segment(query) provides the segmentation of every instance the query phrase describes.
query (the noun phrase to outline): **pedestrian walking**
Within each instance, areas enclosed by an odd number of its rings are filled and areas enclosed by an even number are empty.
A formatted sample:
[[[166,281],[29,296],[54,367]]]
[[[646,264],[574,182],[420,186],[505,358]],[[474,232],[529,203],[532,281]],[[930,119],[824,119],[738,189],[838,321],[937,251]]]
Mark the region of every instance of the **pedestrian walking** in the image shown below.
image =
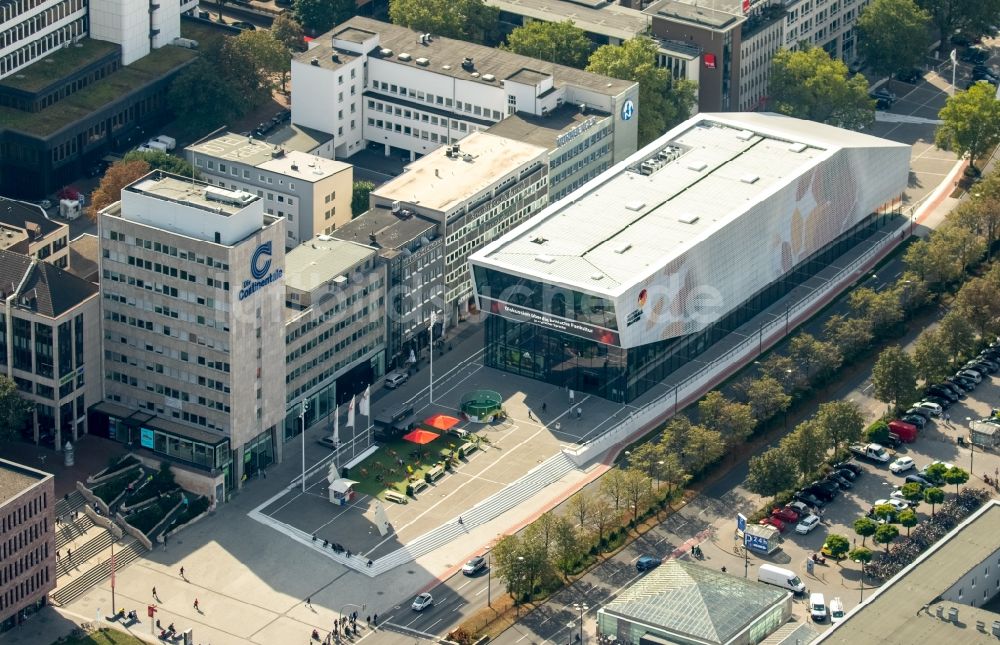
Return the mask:
[[[71,549],[67,548],[67,559],[72,559],[72,556]]]
[[[179,571],[180,575],[180,577],[185,578],[185,568],[182,566],[181,566]]]
[[[193,606],[195,609],[200,611],[199,608],[199,602],[197,598],[195,598],[194,601]]]
[[[546,412],[547,410],[547,403],[543,402],[542,405],[542,412]]]
[[[577,417],[579,420],[582,416],[582,407],[578,406],[576,411],[577,413]]]
[[[377,627],[378,621],[378,615],[376,612],[373,617],[373,626]]]
[[[160,619],[156,619],[156,620],[155,624],[157,629],[161,629],[162,630]]]
[[[156,586],[152,587],[152,596],[156,599],[158,600],[157,591]]]
[[[726,565],[725,567],[724,565],[721,567],[721,571],[724,573],[728,572],[727,571]]]
[[[535,421],[534,415],[533,414],[531,410],[528,410],[528,414],[529,420],[534,421]]]
[[[57,551],[55,552],[57,560],[60,558],[60,554],[59,550],[55,550]],[[987,482],[988,484],[988,479]]]

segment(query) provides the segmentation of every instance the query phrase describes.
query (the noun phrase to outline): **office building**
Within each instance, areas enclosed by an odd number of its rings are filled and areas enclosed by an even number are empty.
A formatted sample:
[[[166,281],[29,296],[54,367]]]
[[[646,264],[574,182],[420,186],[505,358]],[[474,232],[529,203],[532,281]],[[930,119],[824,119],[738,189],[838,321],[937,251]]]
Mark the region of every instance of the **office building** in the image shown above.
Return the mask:
[[[200,141],[186,148],[186,156],[206,182],[231,190],[241,190],[255,194],[263,200],[265,213],[286,219],[285,247],[289,249],[320,234],[328,234],[351,219],[353,167],[345,163],[272,144],[250,137],[226,132]]]
[[[623,591],[597,611],[597,635],[599,642],[644,643],[654,644],[681,643],[748,645],[759,643],[789,620],[792,614],[792,595],[789,591],[682,560],[669,559]]]
[[[444,236],[443,257],[443,292],[428,293],[441,315],[445,329],[467,314],[474,301],[472,283],[468,265],[469,255],[540,210],[548,203],[548,157],[544,148],[484,133],[474,133],[457,144],[437,149],[409,165],[404,173],[371,191],[370,200],[371,207],[388,207],[392,211],[407,211],[435,222],[438,226],[438,233]],[[426,327],[430,322],[429,316],[414,323]]]
[[[403,367],[412,352],[415,357],[429,342],[428,327],[432,311],[440,311],[444,286],[443,258],[444,238],[439,232],[438,223],[407,209],[395,209],[390,205],[378,205],[331,233],[334,238],[370,246],[375,252],[379,263],[385,266],[387,287],[384,317],[386,321],[386,367]],[[441,336],[443,319],[439,320],[434,331],[435,339]]]
[[[68,243],[69,227],[64,223],[51,219],[39,206],[16,200],[0,197],[0,248],[18,253],[35,259],[42,260],[61,268],[68,268],[69,258]]]
[[[307,428],[321,420],[327,420],[338,404],[345,403],[385,373],[386,301],[386,265],[376,259],[376,250],[366,245],[334,239],[326,235],[320,235],[288,251],[284,268],[286,318],[285,327],[287,411],[283,436],[286,441],[301,432],[300,414],[303,401],[307,403],[304,420]]]
[[[1000,524],[1000,501],[990,500],[925,551],[895,576],[874,589],[865,588],[862,602],[850,609],[844,618],[812,643],[827,645],[866,643],[876,641],[890,645],[908,645],[912,643],[961,643],[965,645],[995,644],[1000,636],[1000,616],[997,611],[1000,592],[1000,543],[997,539],[997,528]]]
[[[67,441],[74,441],[87,432],[86,409],[101,399],[100,356],[100,306],[97,286],[54,265],[13,251],[0,249],[0,296],[3,300],[0,310],[0,371],[15,382],[21,396],[34,403],[34,412],[27,426],[21,429],[23,438],[60,451]]]
[[[19,625],[30,615],[47,605],[47,594],[56,587],[56,567],[54,513],[55,506],[54,481],[53,475],[0,458],[0,634]]]
[[[286,320],[283,272],[285,253],[285,219],[265,214],[263,200],[255,195],[155,171],[123,189],[121,201],[100,212],[99,223],[104,356],[105,401],[91,409],[103,434],[149,450],[156,456],[182,461],[202,470],[220,491],[217,498],[238,486],[247,468],[263,466],[281,457],[277,430],[284,421],[286,404],[284,333]],[[221,481],[215,484],[215,472],[222,472]]]
[[[784,4],[787,12],[787,17],[784,29],[784,48],[797,49],[802,42],[821,47],[833,58],[838,58],[848,63],[852,62],[857,58],[855,24],[858,18],[870,0],[843,0],[839,2],[833,2],[826,0],[785,0]]]
[[[442,145],[456,143],[470,133],[485,130],[513,114],[543,117],[568,103],[592,114],[613,116],[613,126],[609,141],[615,162],[630,154],[637,146],[638,85],[472,43],[420,33],[395,25],[356,16],[310,43],[310,49],[292,59],[292,88],[307,88],[305,96],[293,93],[292,122],[333,134],[338,158],[345,158],[371,146],[391,155],[415,159]]]
[[[886,221],[876,211],[906,191],[910,146],[850,131],[773,114],[702,114],[680,125],[575,192],[471,256],[480,308],[487,314],[484,364],[621,402],[630,402],[824,267]]]

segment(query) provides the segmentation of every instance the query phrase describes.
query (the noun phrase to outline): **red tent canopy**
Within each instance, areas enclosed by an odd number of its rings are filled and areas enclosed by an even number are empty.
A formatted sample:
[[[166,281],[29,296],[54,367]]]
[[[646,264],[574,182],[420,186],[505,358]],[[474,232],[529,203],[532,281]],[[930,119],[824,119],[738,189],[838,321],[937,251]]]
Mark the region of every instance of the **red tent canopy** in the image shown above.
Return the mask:
[[[436,414],[424,420],[424,425],[443,431],[447,431],[456,425],[461,421],[457,418],[442,414]]]
[[[419,429],[411,432],[403,436],[404,440],[423,445],[428,443],[438,438],[439,434],[425,430]]]

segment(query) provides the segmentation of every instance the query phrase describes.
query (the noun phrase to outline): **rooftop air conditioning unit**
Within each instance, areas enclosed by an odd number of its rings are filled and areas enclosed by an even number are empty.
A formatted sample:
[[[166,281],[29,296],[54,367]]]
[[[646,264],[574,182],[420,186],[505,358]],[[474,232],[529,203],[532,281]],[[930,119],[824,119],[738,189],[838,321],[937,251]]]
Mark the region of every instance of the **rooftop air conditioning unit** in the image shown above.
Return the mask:
[[[410,54],[403,52],[398,55],[398,59],[401,61],[407,62],[411,60],[412,58]]]
[[[380,56],[385,57],[390,57],[394,54],[393,50],[386,48],[382,48],[379,52]]]
[[[473,59],[469,57],[465,57],[461,65],[464,70],[470,71],[474,69],[474,63]]]
[[[430,61],[428,58],[424,57],[420,57],[415,60],[415,64],[422,66],[428,66]]]
[[[483,80],[488,82],[492,82],[496,80],[496,77],[492,74],[483,74],[482,77]]]

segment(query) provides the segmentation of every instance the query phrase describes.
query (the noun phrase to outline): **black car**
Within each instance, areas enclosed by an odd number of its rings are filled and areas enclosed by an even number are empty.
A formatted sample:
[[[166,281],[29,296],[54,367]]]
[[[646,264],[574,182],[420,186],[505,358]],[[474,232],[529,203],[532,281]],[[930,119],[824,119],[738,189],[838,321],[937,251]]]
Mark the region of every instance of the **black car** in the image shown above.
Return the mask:
[[[898,72],[897,71],[896,78],[901,81],[912,84],[917,84],[921,79],[924,73],[918,68],[912,68]]]
[[[251,23],[244,21],[237,21],[232,23],[231,22],[231,26],[242,31],[256,31],[256,26]]]
[[[957,402],[959,400],[959,396],[953,392],[950,388],[945,388],[937,385],[933,385],[925,389],[925,395],[939,397],[947,400],[953,403]]]
[[[832,473],[827,476],[827,480],[837,484],[841,490],[846,490],[852,488],[852,484],[850,480],[842,476],[838,473]]]
[[[933,484],[928,480],[922,476],[917,474],[910,474],[905,477],[905,483],[915,483],[919,484],[922,488],[926,488],[933,487]]]
[[[964,389],[956,384],[945,381],[941,383],[936,384],[937,386],[945,388],[952,392],[960,398],[958,399],[966,398],[966,393]]]
[[[1000,370],[1000,364],[995,360],[985,357],[981,357],[975,362],[983,364],[987,369],[991,370],[991,373],[995,373]]]
[[[825,506],[826,502],[812,494],[805,491],[798,491],[793,496],[794,499],[814,508],[821,508]]]
[[[919,429],[923,429],[927,423],[927,419],[920,415],[912,414],[914,415],[905,415],[900,418],[901,421],[908,423],[915,426]]]
[[[943,409],[950,408],[953,402],[949,399],[934,395],[924,397],[923,401],[935,403],[939,405]]]
[[[892,102],[886,99],[882,98],[875,98],[875,109],[880,111],[884,111],[889,110],[892,106]]]
[[[986,378],[990,373],[989,369],[984,363],[974,362],[975,361],[967,363],[961,370],[968,370],[973,371],[979,373],[981,377]]]
[[[971,392],[975,390],[976,385],[974,381],[958,376],[952,376],[947,379],[949,383],[951,383],[961,388],[967,392]]]
[[[803,489],[803,491],[816,497],[826,502],[830,502],[834,500],[840,491],[839,485],[831,481],[824,481],[815,483]]]
[[[984,64],[990,57],[990,53],[977,47],[967,47],[959,56],[961,61],[976,64]]]
[[[832,472],[852,482],[856,480],[858,476],[854,471],[846,468],[839,469],[834,469]]]
[[[972,41],[966,36],[960,33],[954,35],[950,38],[950,42],[954,45],[961,47],[966,47],[972,44]]]
[[[894,450],[898,449],[903,444],[898,434],[894,432],[889,432],[887,438],[883,443],[885,447]]]
[[[855,476],[859,476],[863,473],[863,468],[857,464],[853,462],[841,462],[833,465],[834,470],[842,470],[846,469],[854,473]]]

